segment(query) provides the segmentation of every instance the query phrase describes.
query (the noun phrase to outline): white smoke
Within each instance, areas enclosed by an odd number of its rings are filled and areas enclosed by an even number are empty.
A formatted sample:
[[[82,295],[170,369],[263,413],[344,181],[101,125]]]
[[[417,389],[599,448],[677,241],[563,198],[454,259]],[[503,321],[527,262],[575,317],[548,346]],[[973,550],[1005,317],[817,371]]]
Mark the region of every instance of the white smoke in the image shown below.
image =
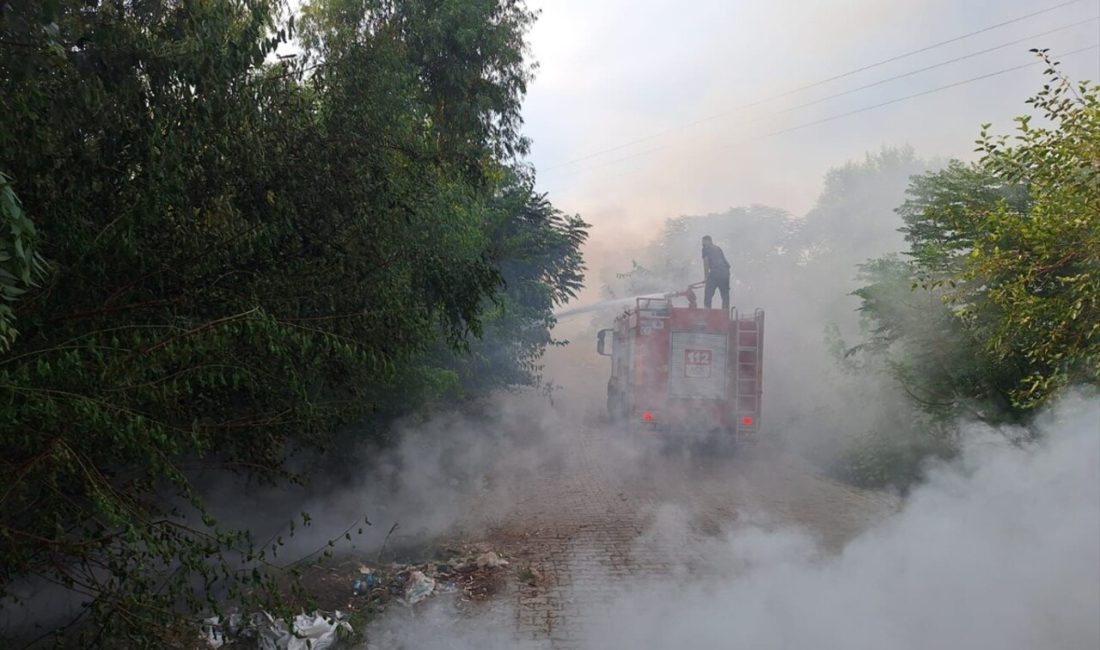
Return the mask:
[[[645,579],[584,576],[609,587],[579,606],[587,623],[568,634],[574,645],[586,648],[801,648],[857,650],[951,648],[1011,650],[1100,647],[1100,400],[1095,394],[1068,398],[1040,419],[1041,441],[1025,444],[1025,431],[966,425],[964,452],[954,461],[930,468],[927,482],[913,490],[898,512],[868,527],[836,552],[810,530],[759,524],[751,512],[716,538],[695,536],[680,504],[659,506],[651,529],[637,539],[638,547],[672,541],[681,557],[693,556],[691,563]],[[549,639],[537,642],[517,637],[507,603],[499,603],[491,616],[469,619],[439,612],[390,624],[385,640],[375,636],[371,647],[431,648],[548,647]]]
[[[1008,442],[1014,432],[994,432],[976,425],[968,428],[966,449],[958,461],[933,468],[928,482],[914,491],[901,511],[851,541],[838,555],[824,556],[812,538],[798,531],[768,532],[754,528],[731,531],[723,553],[712,555],[714,579],[700,579],[688,588],[671,588],[666,584],[631,585],[601,624],[587,631],[590,647],[670,648],[806,648],[855,650],[921,648],[1015,649],[1100,647],[1100,400],[1075,397],[1058,407],[1041,423],[1047,438],[1023,449]]]

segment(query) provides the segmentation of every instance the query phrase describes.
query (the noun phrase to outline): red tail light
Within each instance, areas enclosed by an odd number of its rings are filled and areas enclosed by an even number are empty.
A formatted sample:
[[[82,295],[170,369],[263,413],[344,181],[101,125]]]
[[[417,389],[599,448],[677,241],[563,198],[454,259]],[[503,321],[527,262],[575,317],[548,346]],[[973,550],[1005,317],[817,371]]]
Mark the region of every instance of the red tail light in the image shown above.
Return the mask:
[[[747,427],[753,425],[754,421],[751,416],[744,416],[741,421],[742,425]]]
[[[642,414],[642,420],[647,423],[652,423],[654,420],[654,416],[652,412],[647,410]]]

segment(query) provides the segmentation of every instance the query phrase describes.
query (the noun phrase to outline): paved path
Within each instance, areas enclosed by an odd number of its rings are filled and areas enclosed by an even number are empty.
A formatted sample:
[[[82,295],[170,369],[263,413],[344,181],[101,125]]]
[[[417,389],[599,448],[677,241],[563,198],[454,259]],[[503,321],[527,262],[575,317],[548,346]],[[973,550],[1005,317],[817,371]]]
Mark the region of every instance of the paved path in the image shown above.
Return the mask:
[[[765,527],[794,525],[817,536],[825,549],[836,549],[873,520],[892,510],[895,500],[885,495],[859,491],[823,478],[799,461],[768,457],[763,451],[737,458],[691,458],[644,448],[624,435],[593,424],[562,440],[544,464],[529,469],[483,506],[496,512],[490,523],[490,543],[510,557],[512,578],[491,611],[498,625],[509,613],[514,622],[516,641],[536,647],[582,648],[591,624],[601,623],[610,613],[610,603],[625,590],[645,584],[675,584],[709,572],[708,558],[722,552],[723,536],[734,525],[748,521]]]

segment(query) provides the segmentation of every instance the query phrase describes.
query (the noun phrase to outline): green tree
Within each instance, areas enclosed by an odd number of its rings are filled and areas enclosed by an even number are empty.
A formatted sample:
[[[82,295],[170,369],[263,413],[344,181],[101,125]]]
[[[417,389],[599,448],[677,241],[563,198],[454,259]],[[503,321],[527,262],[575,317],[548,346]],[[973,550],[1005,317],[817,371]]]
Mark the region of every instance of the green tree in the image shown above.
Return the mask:
[[[1083,82],[1075,88],[1042,51],[1050,81],[1030,102],[1047,126],[1033,126],[1031,115],[1018,117],[1016,137],[991,137],[985,128],[979,141],[982,166],[1004,182],[1025,188],[1030,201],[1025,210],[1004,200],[988,211],[963,211],[949,227],[972,234],[973,246],[958,279],[964,286],[949,296],[992,358],[1015,367],[1019,376],[1009,390],[1015,407],[1031,412],[1070,384],[1100,384],[1100,105],[1098,85]]]
[[[504,289],[497,295],[495,304],[487,305],[484,313],[485,331],[482,338],[471,343],[469,355],[453,356],[464,392],[475,394],[506,386],[531,386],[540,384],[542,379],[539,361],[547,347],[566,343],[553,338],[550,331],[555,323],[554,311],[574,298],[583,285],[585,266],[579,249],[587,238],[588,225],[578,216],[567,216],[553,206],[546,196],[532,191],[533,180],[517,175],[500,198],[500,218],[491,232],[494,258],[500,260]]]
[[[856,291],[869,336],[848,353],[863,353],[872,365],[891,375],[919,409],[932,417],[930,426],[914,428],[909,435],[936,438],[950,447],[956,419],[960,416],[994,422],[1027,423],[1033,414],[1068,386],[1100,383],[1100,161],[1100,108],[1094,83],[1071,84],[1041,51],[1049,81],[1029,102],[1039,113],[1040,127],[1031,114],[1016,118],[1016,135],[993,137],[986,124],[977,143],[981,158],[975,163],[952,162],[945,169],[924,174],[911,182],[908,199],[899,209],[908,246],[907,259],[883,258],[862,265],[863,287]],[[923,455],[913,454],[906,465],[912,468]]]
[[[4,328],[17,321],[20,333],[0,362],[0,598],[19,580],[40,579],[78,593],[88,604],[74,631],[84,644],[112,637],[122,647],[161,646],[174,629],[225,599],[271,596],[252,588],[268,579],[280,549],[212,520],[194,486],[196,471],[231,471],[269,482],[292,478],[283,462],[300,449],[325,449],[337,428],[363,436],[382,430],[398,393],[402,412],[453,389],[454,361],[504,311],[531,325],[533,341],[510,349],[509,364],[531,364],[548,323],[546,305],[569,295],[580,280],[583,223],[563,217],[512,176],[526,143],[520,133],[519,107],[528,75],[522,40],[533,16],[516,2],[316,2],[297,16],[279,14],[278,3],[225,0],[154,3],[11,0],[0,20],[0,166],[12,183],[0,189],[6,224],[31,217],[38,234],[19,221],[20,258],[4,259],[2,268],[24,286],[33,276],[36,251],[50,260],[49,274],[5,311]],[[277,57],[277,48],[297,37],[305,50],[290,59]]]
[[[4,237],[0,242],[0,355],[8,350],[19,333],[15,325],[14,303],[29,289],[35,285],[35,280],[45,274],[45,262],[36,251],[36,233],[33,222],[26,216],[8,178],[0,172],[0,230]]]
[[[907,202],[899,209],[910,248],[908,263],[888,264],[881,262],[865,267],[866,277],[876,281],[857,292],[872,326],[873,346],[877,352],[898,351],[894,367],[935,403],[968,404],[970,413],[993,419],[1022,419],[1067,385],[1099,381],[1100,325],[1096,325],[1100,300],[1100,181],[1097,152],[1100,147],[1100,113],[1095,86],[1085,83],[1075,89],[1048,60],[1051,82],[1031,101],[1048,126],[1035,128],[1029,115],[1017,118],[1017,136],[992,137],[985,126],[978,144],[983,156],[976,164],[951,163],[946,169],[913,179]],[[906,283],[935,301],[921,300],[922,308],[916,312],[884,287],[892,282],[895,286]],[[937,339],[944,350],[939,361],[914,369],[913,361]]]
[[[960,319],[960,307],[951,301],[973,245],[972,234],[951,226],[961,213],[982,214],[992,206],[1003,205],[1026,211],[1030,199],[1018,185],[1006,183],[977,165],[968,165],[955,161],[943,169],[914,177],[905,202],[898,209],[909,248],[906,260],[895,256],[876,259],[861,265],[859,278],[867,284],[853,292],[861,301],[860,312],[867,320],[867,340],[848,353],[864,352],[881,359],[881,368],[891,373],[912,403],[939,423],[935,431],[960,414],[993,421],[1014,417],[1009,393],[1014,378],[1011,366],[984,354],[981,338]]]

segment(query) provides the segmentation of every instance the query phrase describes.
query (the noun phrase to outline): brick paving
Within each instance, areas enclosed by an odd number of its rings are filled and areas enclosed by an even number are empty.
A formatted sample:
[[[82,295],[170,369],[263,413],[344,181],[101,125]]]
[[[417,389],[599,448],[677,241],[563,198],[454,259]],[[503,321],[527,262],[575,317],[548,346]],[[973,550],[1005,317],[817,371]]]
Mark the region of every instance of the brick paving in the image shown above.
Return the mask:
[[[860,491],[824,478],[803,462],[759,450],[731,457],[683,454],[676,445],[662,452],[636,435],[609,429],[598,416],[573,413],[560,403],[553,413],[520,417],[508,426],[518,427],[510,446],[495,450],[501,457],[485,476],[487,487],[472,498],[451,531],[454,539],[496,550],[509,561],[504,587],[491,599],[454,613],[442,602],[429,602],[426,610],[396,622],[406,641],[390,644],[381,641],[369,648],[455,647],[585,650],[614,617],[617,601],[632,589],[666,589],[672,598],[681,585],[714,572],[715,559],[730,551],[728,532],[742,522],[766,527],[795,526],[815,536],[823,549],[836,550],[870,523],[898,506],[889,495]],[[411,626],[424,628],[428,643],[409,636]]]
[[[510,506],[499,515],[489,541],[511,559],[512,580],[491,610],[499,622],[511,615],[517,643],[526,647],[580,649],[588,626],[608,617],[614,598],[636,585],[685,580],[707,571],[707,556],[719,543],[719,536],[743,515],[775,525],[794,524],[817,535],[825,548],[836,548],[894,504],[887,496],[858,491],[822,478],[794,460],[742,458],[688,459],[654,453],[640,453],[624,442],[625,434],[590,426],[564,445],[564,457],[530,472],[506,491]]]

